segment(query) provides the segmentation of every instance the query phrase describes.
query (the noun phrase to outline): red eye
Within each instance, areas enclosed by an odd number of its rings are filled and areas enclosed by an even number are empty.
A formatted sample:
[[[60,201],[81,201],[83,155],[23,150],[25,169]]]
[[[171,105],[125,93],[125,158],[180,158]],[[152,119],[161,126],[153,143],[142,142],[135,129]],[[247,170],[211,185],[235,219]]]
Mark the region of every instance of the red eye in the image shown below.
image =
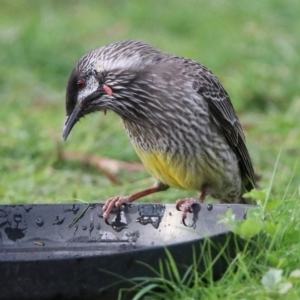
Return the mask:
[[[78,80],[76,84],[77,88],[79,89],[83,89],[86,85],[86,81],[82,78],[78,79]]]

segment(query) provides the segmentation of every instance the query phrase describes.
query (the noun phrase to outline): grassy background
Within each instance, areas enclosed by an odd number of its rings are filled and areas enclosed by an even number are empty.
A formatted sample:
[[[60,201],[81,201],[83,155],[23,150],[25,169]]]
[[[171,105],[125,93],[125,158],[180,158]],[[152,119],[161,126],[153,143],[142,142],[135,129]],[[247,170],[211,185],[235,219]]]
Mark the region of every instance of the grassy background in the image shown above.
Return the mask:
[[[262,176],[261,187],[268,187],[276,160],[281,150],[272,193],[281,200],[290,199],[299,200],[299,187],[300,169],[298,160],[300,155],[300,95],[299,91],[300,73],[300,34],[300,2],[292,0],[239,1],[191,0],[141,1],[137,0],[83,1],[2,0],[0,14],[0,133],[1,137],[0,150],[0,192],[1,204],[30,202],[35,203],[67,202],[79,198],[86,201],[103,200],[111,196],[127,194],[152,185],[154,181],[146,172],[132,173],[120,172],[118,176],[123,184],[119,186],[114,185],[95,168],[72,162],[65,162],[58,158],[58,144],[61,150],[109,157],[127,161],[138,161],[118,117],[111,112],[105,117],[101,114],[93,114],[76,125],[66,144],[62,142],[61,131],[65,116],[64,106],[65,90],[68,77],[76,61],[88,50],[116,41],[130,38],[143,40],[167,52],[195,59],[210,68],[219,78],[230,95],[244,127],[248,145],[256,170]],[[144,199],[150,201],[173,201],[179,197],[195,196],[195,193],[171,190]]]

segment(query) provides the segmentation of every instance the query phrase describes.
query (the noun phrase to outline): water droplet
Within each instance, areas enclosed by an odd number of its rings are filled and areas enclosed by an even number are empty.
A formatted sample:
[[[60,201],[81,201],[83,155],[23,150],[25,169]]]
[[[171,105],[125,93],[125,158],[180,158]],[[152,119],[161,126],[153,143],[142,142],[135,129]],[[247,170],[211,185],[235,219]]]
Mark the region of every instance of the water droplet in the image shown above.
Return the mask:
[[[22,205],[25,210],[27,213],[32,209],[33,209],[33,206],[31,205]]]
[[[4,218],[7,217],[7,214],[5,210],[0,209],[0,218]]]
[[[57,215],[53,224],[54,225],[61,225],[64,221],[65,220],[65,216],[62,214],[58,215]]]
[[[153,227],[157,229],[158,228],[161,221],[161,217],[151,217],[151,223],[153,226]]]
[[[64,212],[69,212],[70,211],[74,213],[72,214],[77,214],[77,213],[79,209],[79,205],[77,204],[72,204],[72,207],[70,208],[65,209]]]
[[[94,223],[92,222],[91,221],[89,228],[89,233],[90,235],[93,230],[94,228]]]
[[[44,222],[43,218],[40,216],[36,219],[36,223],[39,227],[43,226]]]
[[[150,204],[143,204],[145,205],[140,205],[138,206],[138,210],[140,215],[141,216],[137,218],[136,222],[138,222],[143,225],[150,223],[153,227],[157,229],[163,217],[165,210],[165,205],[161,204],[154,204],[156,205]]]
[[[74,228],[73,237],[74,238],[78,229],[78,224],[76,224]]]
[[[187,224],[187,223],[186,219],[185,222],[181,222],[187,227],[191,227],[190,228],[196,229],[196,225],[198,220],[198,216],[201,210],[201,204],[198,202],[194,203],[193,202],[192,209],[192,222],[191,224]]]
[[[119,232],[126,228],[127,226],[127,220],[123,211],[118,211],[116,216],[111,223],[112,228],[116,231]]]
[[[22,220],[23,219],[21,214],[14,214],[13,218],[16,223],[20,223]]]
[[[210,211],[214,210],[213,209],[213,204],[208,204],[207,206],[207,210]]]
[[[3,225],[4,226],[8,223],[9,223],[8,217],[8,213],[4,210],[0,210],[0,229]]]
[[[9,240],[16,241],[18,239],[22,239],[25,235],[26,229],[28,228],[24,228],[22,229],[18,228],[6,227],[4,230]]]
[[[97,215],[99,218],[103,218],[103,210],[97,210]]]

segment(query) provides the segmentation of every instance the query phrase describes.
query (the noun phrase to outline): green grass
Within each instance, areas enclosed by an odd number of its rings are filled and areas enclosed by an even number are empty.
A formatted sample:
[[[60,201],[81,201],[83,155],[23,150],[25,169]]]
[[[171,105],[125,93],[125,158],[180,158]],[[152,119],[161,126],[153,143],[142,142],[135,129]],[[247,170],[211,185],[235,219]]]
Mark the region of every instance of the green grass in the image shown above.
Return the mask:
[[[117,175],[123,185],[114,185],[95,168],[74,162],[59,160],[58,147],[62,150],[108,157],[126,161],[138,161],[118,117],[111,112],[105,117],[101,114],[93,114],[77,124],[67,142],[62,142],[61,131],[65,116],[64,105],[65,89],[68,76],[76,61],[87,51],[114,41],[131,38],[144,40],[167,52],[195,59],[208,67],[218,76],[230,95],[239,115],[247,137],[247,144],[257,172],[262,176],[261,187],[268,188],[272,179],[271,199],[279,199],[280,204],[269,212],[264,211],[256,217],[254,222],[263,223],[268,220],[270,228],[279,228],[275,235],[261,226],[256,241],[260,255],[253,257],[250,251],[242,251],[224,278],[219,282],[193,288],[190,294],[183,296],[190,300],[200,294],[206,299],[249,299],[261,297],[268,299],[278,298],[280,294],[276,289],[270,292],[262,281],[263,276],[275,276],[281,284],[290,281],[290,273],[296,268],[300,250],[298,243],[300,219],[296,212],[299,205],[300,151],[300,96],[299,92],[300,72],[300,59],[298,53],[300,46],[300,2],[292,0],[282,1],[195,1],[168,0],[164,1],[78,1],[2,0],[0,14],[0,86],[1,96],[0,119],[0,175],[0,192],[1,204],[16,203],[42,203],[65,202],[81,199],[85,201],[103,201],[110,196],[127,194],[152,185],[154,181],[146,172],[121,172]],[[159,201],[172,202],[179,197],[196,196],[193,192],[171,190],[148,197],[144,201]],[[300,292],[299,284],[295,281],[290,289],[282,296],[291,299]],[[281,269],[283,274],[267,273],[270,267]],[[278,164],[274,173],[274,167],[279,155]]]

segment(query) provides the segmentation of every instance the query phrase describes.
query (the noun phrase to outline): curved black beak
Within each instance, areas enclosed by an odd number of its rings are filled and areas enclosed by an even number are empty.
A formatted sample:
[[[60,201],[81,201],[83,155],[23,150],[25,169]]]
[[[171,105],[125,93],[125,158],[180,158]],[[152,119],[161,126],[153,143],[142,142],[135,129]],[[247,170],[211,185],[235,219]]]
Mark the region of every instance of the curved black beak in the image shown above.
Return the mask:
[[[67,138],[72,129],[79,119],[79,114],[81,110],[81,107],[77,105],[74,109],[70,116],[67,116],[63,130],[63,138],[65,142]]]

